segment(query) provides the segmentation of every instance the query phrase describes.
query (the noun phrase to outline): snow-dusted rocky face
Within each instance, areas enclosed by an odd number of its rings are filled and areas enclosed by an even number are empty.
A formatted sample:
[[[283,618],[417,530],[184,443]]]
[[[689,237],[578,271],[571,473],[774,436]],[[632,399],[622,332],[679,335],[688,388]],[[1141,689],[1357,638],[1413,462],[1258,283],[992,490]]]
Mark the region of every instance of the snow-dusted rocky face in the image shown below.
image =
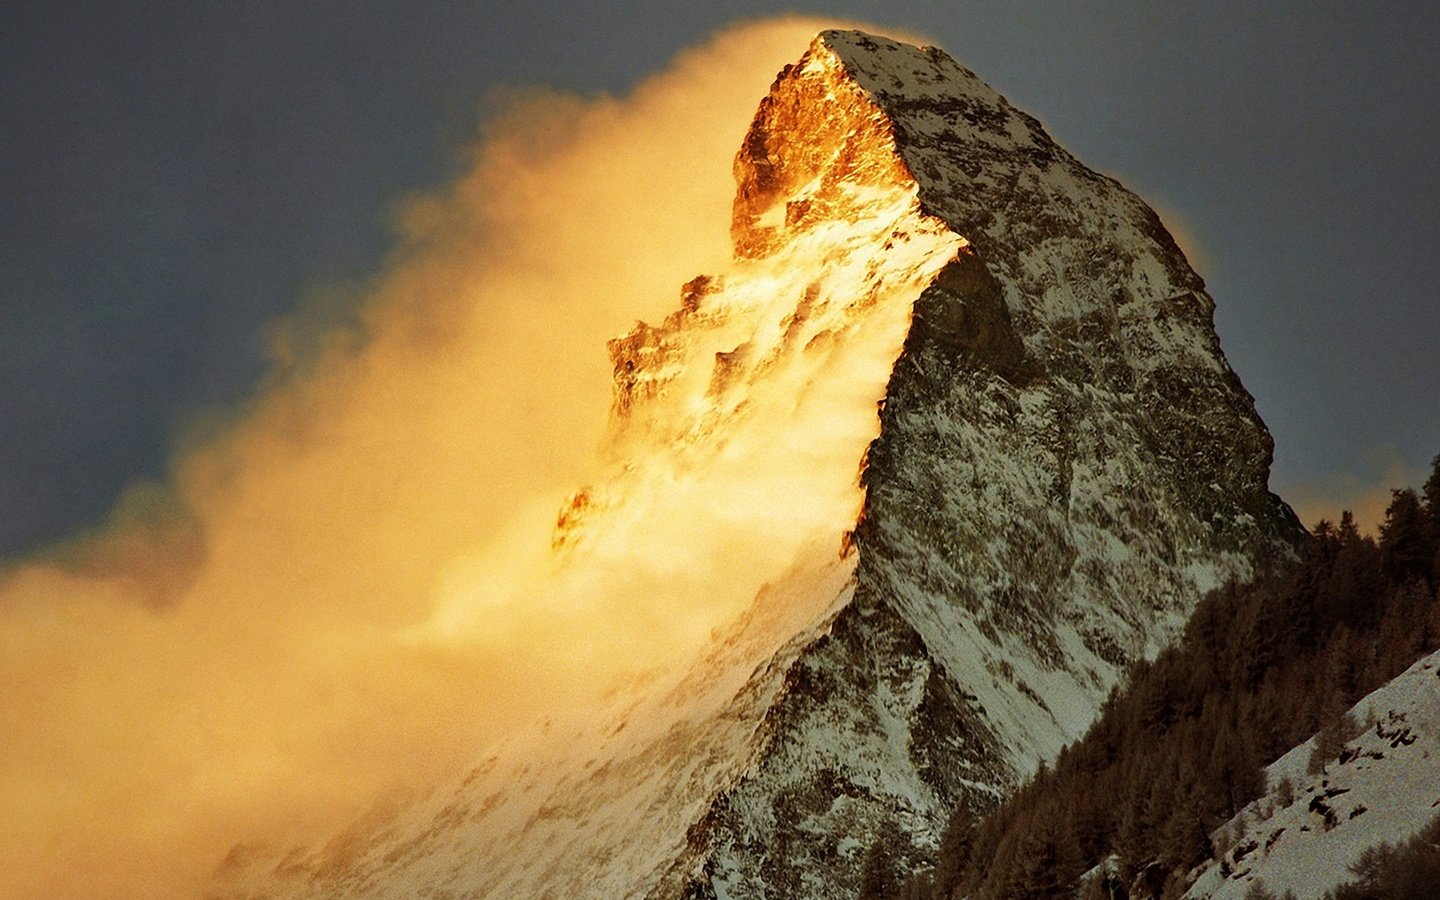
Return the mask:
[[[387,895],[416,883],[477,896],[853,897],[865,848],[885,830],[911,860],[933,851],[942,822],[955,806],[984,807],[1085,728],[1126,663],[1165,644],[1201,592],[1283,553],[1298,524],[1266,487],[1271,441],[1219,348],[1204,287],[1152,211],[1114,181],[1084,168],[1029,118],[940,51],[849,31],[826,31],[776,79],[735,159],[734,268],[686,284],[679,309],[657,326],[641,324],[609,346],[615,366],[611,476],[580,491],[562,513],[554,542],[566,568],[685,531],[688,509],[740,523],[729,538],[756,541],[744,526],[756,510],[790,529],[765,566],[732,573],[757,599],[693,664],[619,697],[600,725],[532,737],[496,754],[462,783],[345,846],[342,861],[321,853],[291,861],[292,889],[302,894]],[[852,526],[859,557],[835,552]]]
[[[784,245],[790,230],[764,231],[766,220],[803,232],[814,205],[802,202],[843,177],[913,184],[922,210],[966,242],[913,301],[911,327],[886,389],[880,436],[868,451],[857,592],[827,633],[793,664],[765,756],[708,818],[700,880],[729,886],[736,897],[766,887],[801,896],[844,896],[857,874],[863,847],[890,822],[923,857],[949,808],[985,805],[1082,732],[1126,663],[1165,644],[1200,593],[1285,552],[1299,525],[1267,487],[1271,440],[1219,349],[1203,284],[1151,210],[1119,184],[1082,166],[1025,115],[942,52],[855,32],[827,31],[776,81],[740,154],[736,230],[738,247]],[[790,122],[814,130],[832,151],[794,148],[778,137]],[[869,153],[876,147],[895,148],[887,166]],[[822,887],[816,872],[842,873]]]

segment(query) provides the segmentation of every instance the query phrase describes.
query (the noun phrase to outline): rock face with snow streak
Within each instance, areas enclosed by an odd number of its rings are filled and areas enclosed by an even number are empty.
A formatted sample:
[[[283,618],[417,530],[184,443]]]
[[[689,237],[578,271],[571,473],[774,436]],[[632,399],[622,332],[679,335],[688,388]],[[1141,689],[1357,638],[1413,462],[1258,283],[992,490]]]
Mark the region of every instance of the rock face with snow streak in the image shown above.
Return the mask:
[[[293,855],[264,890],[314,896],[853,897],[867,847],[881,834],[909,862],[928,858],[952,808],[985,808],[1086,727],[1126,663],[1164,645],[1201,592],[1286,552],[1299,524],[1267,487],[1272,442],[1219,348],[1204,287],[1154,213],[1115,181],[1086,169],[1025,115],[942,52],[849,31],[826,31],[775,81],[739,151],[733,233],[739,274],[687,284],[677,313],[614,341],[616,446],[638,441],[693,454],[760,415],[777,373],[808,367],[828,376],[883,363],[879,433],[863,460],[864,510],[840,560],[828,546],[776,581],[690,671],[652,685],[617,706],[604,726],[495,756],[460,785],[314,853]],[[625,479],[579,493],[563,516],[557,547],[582,546],[644,473],[627,472]],[[797,279],[778,305],[745,267],[763,265]],[[706,399],[678,417],[664,398],[688,390]],[[236,895],[253,888],[254,873],[233,880]]]

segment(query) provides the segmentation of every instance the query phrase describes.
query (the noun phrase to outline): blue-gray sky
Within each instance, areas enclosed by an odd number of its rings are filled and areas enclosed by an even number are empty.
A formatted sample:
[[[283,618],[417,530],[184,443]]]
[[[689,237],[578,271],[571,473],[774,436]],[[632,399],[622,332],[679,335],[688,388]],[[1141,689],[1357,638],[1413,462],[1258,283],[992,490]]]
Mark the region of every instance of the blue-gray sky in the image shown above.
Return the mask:
[[[496,86],[537,84],[583,91],[622,91],[727,21],[784,12],[855,17],[925,33],[1033,114],[1088,165],[1118,176],[1189,233],[1213,295],[1223,344],[1277,440],[1276,486],[1284,493],[1424,468],[1440,447],[1440,203],[1440,8],[1428,3],[1119,3],[845,2],[791,8],[756,2],[446,2],[48,3],[24,0],[6,6],[0,39],[0,554],[34,547],[99,519],[126,483],[163,474],[174,430],[201,411],[241,400],[264,372],[263,327],[308,292],[376,269],[389,242],[387,218],[397,198],[458,172],[461,148],[474,133],[485,93]]]

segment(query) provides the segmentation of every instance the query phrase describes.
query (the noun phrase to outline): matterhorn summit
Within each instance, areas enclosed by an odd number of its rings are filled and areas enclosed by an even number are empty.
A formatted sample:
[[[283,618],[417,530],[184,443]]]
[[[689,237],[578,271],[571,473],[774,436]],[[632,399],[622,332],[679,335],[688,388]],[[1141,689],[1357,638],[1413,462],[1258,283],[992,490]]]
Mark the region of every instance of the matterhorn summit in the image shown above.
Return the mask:
[[[1285,556],[1300,530],[1292,512],[1266,488],[1273,443],[1220,349],[1206,289],[1154,212],[1113,179],[1085,168],[1040,126],[939,49],[838,29],[820,33],[800,59],[780,72],[735,156],[734,267],[691,280],[672,315],[613,340],[612,478],[580,486],[559,517],[553,552],[577,568],[613,533],[643,519],[660,486],[738,465],[735,446],[753,447],[742,465],[802,459],[811,447],[854,447],[829,497],[789,496],[777,481],[772,511],[810,529],[809,509],[848,503],[858,471],[863,501],[845,526],[810,543],[690,665],[616,694],[611,709],[584,727],[545,725],[481,755],[472,771],[418,803],[360,823],[325,846],[268,855],[237,850],[217,877],[217,896],[577,898],[853,898],[867,852],[877,843],[914,865],[933,858],[946,817],[956,808],[986,809],[1086,729],[1128,663],[1163,648],[1203,592]]]

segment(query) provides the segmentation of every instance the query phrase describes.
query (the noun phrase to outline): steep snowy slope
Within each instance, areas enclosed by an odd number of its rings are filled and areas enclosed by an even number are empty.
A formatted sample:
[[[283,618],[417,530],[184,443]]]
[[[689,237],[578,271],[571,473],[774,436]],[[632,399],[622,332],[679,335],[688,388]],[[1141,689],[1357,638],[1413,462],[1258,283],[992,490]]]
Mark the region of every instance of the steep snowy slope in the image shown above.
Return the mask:
[[[1298,525],[1266,485],[1272,443],[1217,345],[1210,298],[1153,212],[1114,181],[1084,168],[1027,117],[943,53],[854,32],[826,31],[774,82],[736,158],[735,270],[687,284],[678,312],[612,342],[616,381],[613,478],[580,490],[562,514],[555,552],[580,567],[665,497],[707,503],[703,491],[668,494],[698,471],[766,466],[767,452],[737,457],[731,448],[875,437],[863,459],[864,505],[853,533],[821,542],[761,591],[750,609],[695,666],[621,695],[600,721],[549,726],[499,749],[466,779],[385,820],[363,824],[325,849],[296,851],[281,862],[257,850],[236,849],[219,889],[229,895],[571,897],[852,897],[865,849],[878,833],[894,834],[901,856],[927,855],[952,807],[988,804],[1085,728],[1125,663],[1164,644],[1200,592],[1284,552]],[[807,499],[775,491],[774,514],[806,520]]]
[[[1355,877],[1348,869],[1369,846],[1405,841],[1440,813],[1440,654],[1435,652],[1359,702],[1350,712],[1363,730],[1321,774],[1309,774],[1308,765],[1316,739],[1301,744],[1272,764],[1266,771],[1268,794],[1254,801],[1222,829],[1237,838],[1223,861],[1206,865],[1187,897],[1242,898],[1257,878],[1278,896],[1292,890],[1298,897],[1316,897]],[[1290,784],[1289,803],[1279,789],[1282,781]]]

